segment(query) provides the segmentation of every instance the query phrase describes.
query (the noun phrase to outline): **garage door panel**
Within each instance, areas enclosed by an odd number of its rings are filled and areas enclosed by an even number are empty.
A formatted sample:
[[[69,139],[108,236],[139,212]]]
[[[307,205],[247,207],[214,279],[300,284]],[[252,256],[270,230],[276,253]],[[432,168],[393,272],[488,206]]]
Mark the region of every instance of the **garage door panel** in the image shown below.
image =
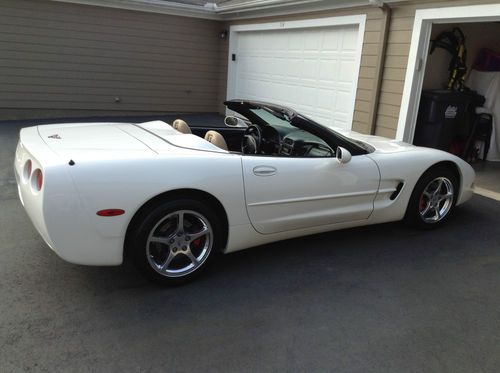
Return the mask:
[[[321,45],[321,41],[319,36],[318,38],[318,33],[316,32],[305,32],[303,33],[304,45],[304,50],[307,51],[317,52],[320,49]],[[296,36],[301,36],[301,33]]]
[[[322,80],[320,81],[327,82],[325,81],[335,82],[339,77],[336,72],[339,70],[339,61],[336,59],[330,59],[328,60],[323,60],[319,62],[319,73],[318,78]]]
[[[342,82],[348,82],[350,83],[354,77],[355,71],[354,61],[353,59],[351,60],[341,60],[339,66],[339,71],[338,80]]]
[[[321,89],[319,91],[317,103],[317,107],[318,111],[322,111],[326,113],[330,113],[331,108],[336,106],[337,95],[331,93],[331,90]]]
[[[358,31],[357,28],[352,27],[348,29],[344,29],[344,36],[343,34],[341,49],[344,51],[355,51],[357,47],[357,40],[358,34],[357,36]]]
[[[302,65],[302,77],[305,79],[316,79],[318,74],[318,63],[316,59],[304,59]]]
[[[315,28],[238,32],[236,47],[236,59],[234,67],[234,81],[230,98],[261,100],[289,106],[326,125],[351,129],[351,120],[354,107],[356,75],[359,70],[358,43],[358,25]]]
[[[342,38],[338,31],[335,29],[327,29],[323,31],[322,43],[322,49],[326,51],[338,51],[340,46],[341,46]]]

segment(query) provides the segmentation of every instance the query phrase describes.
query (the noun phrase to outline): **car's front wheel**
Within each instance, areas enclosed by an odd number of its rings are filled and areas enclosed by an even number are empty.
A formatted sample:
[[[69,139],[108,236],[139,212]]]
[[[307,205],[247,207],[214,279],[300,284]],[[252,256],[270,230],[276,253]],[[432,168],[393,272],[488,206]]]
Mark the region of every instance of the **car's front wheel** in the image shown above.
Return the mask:
[[[217,254],[220,248],[222,234],[220,221],[210,207],[196,200],[184,199],[163,203],[142,213],[131,230],[127,244],[127,250],[137,268],[148,278],[163,285],[167,285],[183,283],[192,279],[203,271]]]
[[[421,228],[434,228],[444,223],[450,215],[455,205],[458,191],[458,182],[457,177],[453,171],[447,167],[439,166],[429,170],[420,178],[415,187],[409,202],[406,213],[405,220],[412,225]]]

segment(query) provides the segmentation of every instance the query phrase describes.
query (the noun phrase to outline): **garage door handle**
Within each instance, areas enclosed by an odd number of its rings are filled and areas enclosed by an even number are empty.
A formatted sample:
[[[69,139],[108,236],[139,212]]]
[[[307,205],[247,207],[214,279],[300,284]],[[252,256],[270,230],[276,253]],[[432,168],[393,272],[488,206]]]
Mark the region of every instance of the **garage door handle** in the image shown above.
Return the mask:
[[[254,175],[259,176],[271,176],[276,174],[277,170],[277,169],[271,166],[258,166],[253,169],[253,171]]]

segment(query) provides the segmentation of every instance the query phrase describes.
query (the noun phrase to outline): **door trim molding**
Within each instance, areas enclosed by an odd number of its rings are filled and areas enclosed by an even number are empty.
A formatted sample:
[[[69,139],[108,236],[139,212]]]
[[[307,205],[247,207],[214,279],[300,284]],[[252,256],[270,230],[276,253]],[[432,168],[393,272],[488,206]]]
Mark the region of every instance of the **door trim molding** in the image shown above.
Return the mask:
[[[329,17],[313,19],[289,21],[236,25],[230,26],[229,38],[228,63],[227,90],[226,99],[238,98],[234,97],[236,78],[236,67],[232,58],[232,54],[236,53],[238,45],[238,36],[243,32],[261,31],[314,28],[351,25],[358,26],[358,34],[355,55],[355,66],[357,66],[354,73],[354,81],[353,90],[351,94],[352,100],[352,104],[349,110],[349,116],[347,121],[352,127],[359,75],[361,64],[362,48],[364,39],[366,19],[366,14],[358,14],[349,16]],[[230,114],[226,108],[226,115]]]
[[[355,192],[346,193],[338,194],[334,194],[324,195],[313,197],[306,197],[286,199],[280,200],[276,200],[261,202],[256,202],[248,204],[249,207],[258,206],[262,206],[282,204],[302,202],[316,201],[328,199],[335,199],[355,197],[363,196],[368,195],[374,195],[379,191],[375,190],[369,190],[371,191]]]

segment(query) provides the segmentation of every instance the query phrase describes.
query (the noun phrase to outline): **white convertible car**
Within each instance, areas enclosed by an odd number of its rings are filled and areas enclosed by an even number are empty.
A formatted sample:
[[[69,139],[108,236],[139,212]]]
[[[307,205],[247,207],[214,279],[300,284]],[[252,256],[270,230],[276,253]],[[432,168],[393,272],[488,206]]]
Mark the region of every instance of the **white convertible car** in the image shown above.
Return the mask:
[[[139,124],[121,123],[79,123],[36,126],[22,129],[15,159],[15,167],[20,199],[37,230],[50,247],[63,259],[73,263],[89,265],[119,265],[127,257],[149,278],[163,284],[183,282],[200,273],[218,253],[227,253],[275,241],[332,230],[404,219],[416,226],[433,227],[444,223],[454,207],[471,198],[475,173],[465,161],[443,151],[415,146],[393,140],[351,132],[339,132],[323,126],[288,108],[258,102],[231,100],[225,105],[240,116],[226,118],[226,127],[217,132],[203,128],[190,127],[180,119],[171,126],[161,120]]]

